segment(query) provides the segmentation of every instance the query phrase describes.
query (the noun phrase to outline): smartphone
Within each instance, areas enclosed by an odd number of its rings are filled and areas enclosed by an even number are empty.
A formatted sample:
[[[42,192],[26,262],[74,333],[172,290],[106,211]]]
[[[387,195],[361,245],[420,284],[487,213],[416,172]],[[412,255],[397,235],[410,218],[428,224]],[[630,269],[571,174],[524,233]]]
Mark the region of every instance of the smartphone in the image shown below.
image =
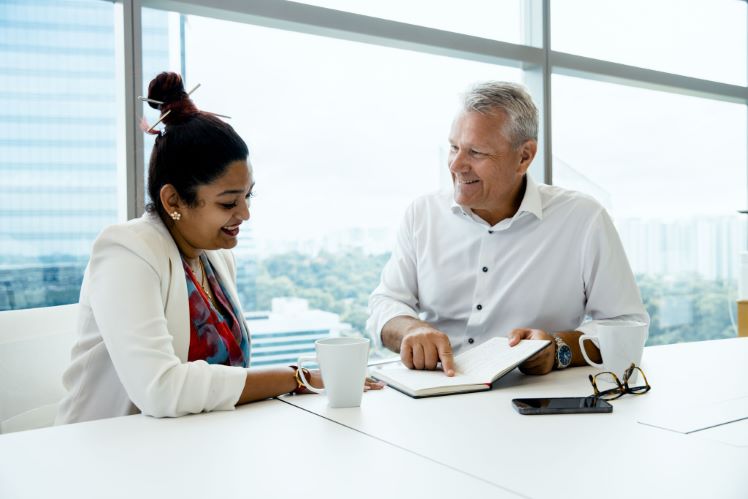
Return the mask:
[[[514,407],[520,414],[527,415],[556,414],[589,413],[608,413],[612,412],[613,408],[607,401],[593,396],[587,397],[545,398],[531,398],[513,399],[512,403]]]

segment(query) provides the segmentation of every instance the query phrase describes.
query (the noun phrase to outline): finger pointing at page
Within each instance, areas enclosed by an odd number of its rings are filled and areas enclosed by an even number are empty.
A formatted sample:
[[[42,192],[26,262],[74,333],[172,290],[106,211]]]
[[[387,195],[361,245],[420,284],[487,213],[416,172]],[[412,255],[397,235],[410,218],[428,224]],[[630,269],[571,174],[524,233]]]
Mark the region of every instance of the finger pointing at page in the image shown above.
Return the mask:
[[[400,350],[401,360],[405,366],[411,369],[436,369],[439,360],[442,364],[442,368],[448,376],[454,376],[454,362],[451,345],[446,334],[429,326],[418,325],[419,327],[407,334],[402,340]]]
[[[441,361],[443,370],[447,376],[454,376],[455,372],[454,359],[453,353],[448,338],[446,341],[446,345],[441,346],[439,349],[439,357]]]

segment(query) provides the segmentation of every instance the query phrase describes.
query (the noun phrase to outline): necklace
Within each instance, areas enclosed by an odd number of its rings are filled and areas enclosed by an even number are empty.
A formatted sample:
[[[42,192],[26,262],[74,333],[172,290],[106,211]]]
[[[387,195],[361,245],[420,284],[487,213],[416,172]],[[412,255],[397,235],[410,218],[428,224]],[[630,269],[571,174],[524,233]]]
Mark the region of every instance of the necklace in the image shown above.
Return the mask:
[[[199,265],[201,273],[200,285],[210,301],[216,309],[216,310],[220,310],[219,305],[211,290],[209,283],[210,282],[206,283],[206,272],[205,267],[202,261],[202,258],[198,257]]]

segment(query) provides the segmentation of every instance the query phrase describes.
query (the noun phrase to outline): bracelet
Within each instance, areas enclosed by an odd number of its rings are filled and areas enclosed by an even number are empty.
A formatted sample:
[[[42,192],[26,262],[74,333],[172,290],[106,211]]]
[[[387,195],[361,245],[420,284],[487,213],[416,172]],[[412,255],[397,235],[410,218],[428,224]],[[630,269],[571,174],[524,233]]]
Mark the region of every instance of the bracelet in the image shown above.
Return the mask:
[[[295,389],[289,392],[289,395],[301,394],[307,391],[306,387],[301,378],[299,371],[303,371],[303,375],[307,380],[311,380],[311,374],[309,370],[305,368],[300,368],[295,365],[289,365],[294,371],[294,378],[297,385]]]

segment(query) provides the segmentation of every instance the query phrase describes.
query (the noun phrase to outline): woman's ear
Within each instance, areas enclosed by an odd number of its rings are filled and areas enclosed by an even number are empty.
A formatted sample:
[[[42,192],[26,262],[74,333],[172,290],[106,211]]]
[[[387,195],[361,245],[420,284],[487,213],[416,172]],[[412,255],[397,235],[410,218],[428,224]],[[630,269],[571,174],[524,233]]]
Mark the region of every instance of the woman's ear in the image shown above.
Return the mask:
[[[179,212],[180,206],[180,199],[178,194],[176,190],[173,185],[169,184],[165,184],[161,189],[159,195],[161,203],[163,207],[167,214],[171,214],[175,212]]]

